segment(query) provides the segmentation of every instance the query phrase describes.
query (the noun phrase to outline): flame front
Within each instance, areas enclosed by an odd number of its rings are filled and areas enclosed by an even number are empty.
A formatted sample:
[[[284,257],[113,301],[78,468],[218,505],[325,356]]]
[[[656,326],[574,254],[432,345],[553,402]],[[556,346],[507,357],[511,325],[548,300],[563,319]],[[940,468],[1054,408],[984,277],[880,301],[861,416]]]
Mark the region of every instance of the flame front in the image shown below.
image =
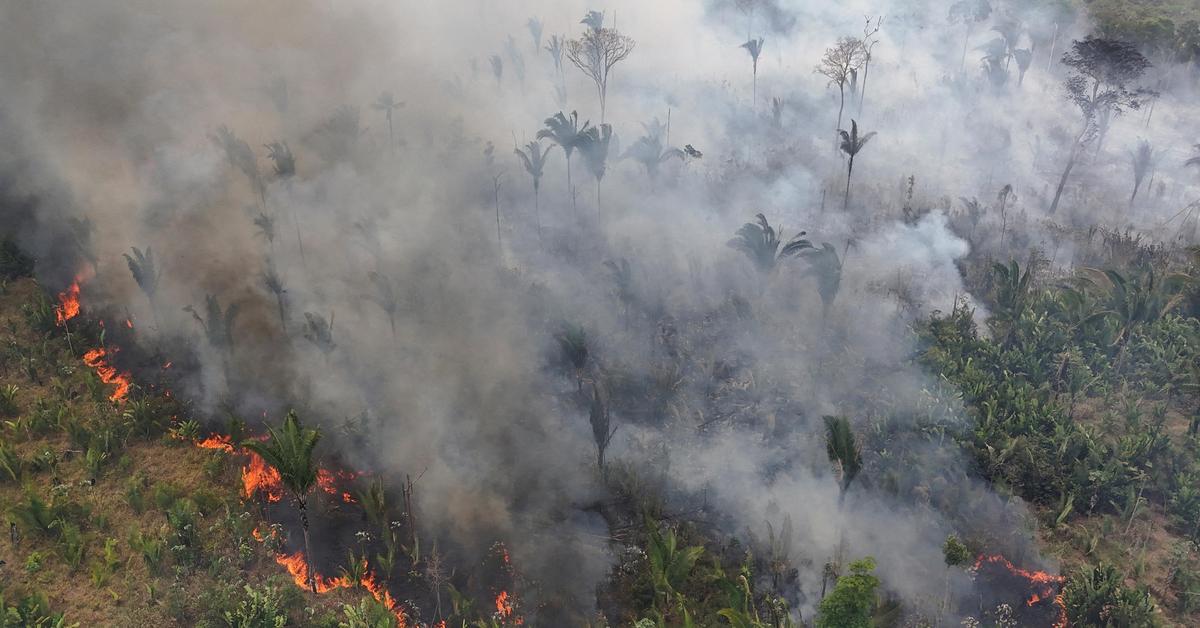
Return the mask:
[[[261,492],[269,502],[275,503],[282,500],[284,493],[281,476],[277,470],[269,465],[256,453],[249,451],[244,451],[248,456],[248,464],[242,468],[243,497],[249,499],[257,492]]]
[[[115,386],[114,392],[108,398],[114,402],[120,402],[127,398],[131,385],[131,381],[128,373],[120,373],[116,367],[108,364],[107,359],[110,355],[110,350],[102,347],[90,350],[84,354],[83,360],[86,365],[94,369],[103,383]],[[111,347],[111,354],[117,351],[116,347]]]
[[[1052,599],[1058,610],[1059,617],[1053,625],[1053,628],[1065,628],[1067,624],[1066,608],[1061,595],[1056,591],[1066,580],[1064,576],[1056,575],[1041,571],[1032,571],[1016,567],[1013,563],[1000,554],[979,555],[973,567],[977,570],[985,563],[1001,566],[1010,573],[1028,581],[1034,590],[1026,601],[1026,605],[1031,607],[1047,599]]]
[[[400,628],[407,626],[407,617],[403,610],[383,585],[378,582],[372,572],[367,571],[358,583],[391,612],[396,616]],[[277,554],[274,559],[287,570],[292,577],[295,584],[302,589],[310,589],[310,576],[308,562],[302,550],[291,554]],[[328,578],[313,572],[312,581],[319,595],[338,589],[352,587],[356,584],[346,576]]]
[[[65,326],[66,322],[79,314],[80,310],[80,279],[77,277],[68,288],[65,292],[59,293],[58,297],[59,305],[55,307],[56,318],[58,326]]]

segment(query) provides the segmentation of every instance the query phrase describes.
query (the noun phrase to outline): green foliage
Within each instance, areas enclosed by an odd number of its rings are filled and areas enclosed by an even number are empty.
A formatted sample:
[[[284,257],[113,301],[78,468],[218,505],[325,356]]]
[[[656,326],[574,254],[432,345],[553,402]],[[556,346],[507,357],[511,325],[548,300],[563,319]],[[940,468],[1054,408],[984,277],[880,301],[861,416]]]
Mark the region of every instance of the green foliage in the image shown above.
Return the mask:
[[[16,605],[9,605],[2,595],[0,595],[0,628],[76,628],[78,624],[68,624],[63,614],[50,612],[48,601],[43,594],[37,593],[21,599]]]
[[[729,246],[745,254],[760,272],[767,273],[773,272],[784,259],[795,256],[804,251],[813,248],[811,242],[802,238],[807,232],[801,231],[785,244],[779,237],[775,229],[770,226],[764,214],[756,214],[757,223],[746,223],[736,233],[735,237],[728,242]]]
[[[649,530],[647,557],[650,578],[655,592],[656,599],[668,604],[689,576],[704,551],[702,546],[679,547],[676,530],[668,527],[664,533],[652,525]]]
[[[832,592],[820,602],[817,618],[815,624],[816,628],[872,628],[871,618],[875,605],[875,591],[879,584],[879,579],[872,574],[876,565],[872,558],[868,557],[850,564],[850,574],[839,578]]]
[[[863,464],[860,449],[848,419],[844,417],[826,416],[823,418],[826,428],[826,437],[827,453],[830,461],[836,465],[840,474],[839,485],[842,499],[853,481],[861,471]]]
[[[61,524],[62,514],[61,509],[57,508],[31,493],[27,497],[26,502],[16,504],[9,509],[10,519],[28,532],[32,532],[44,536],[51,536]]]
[[[19,412],[19,407],[17,403],[17,398],[20,388],[12,383],[4,386],[0,387],[0,415],[9,417],[14,416]]]
[[[268,587],[258,590],[246,584],[244,589],[245,595],[236,608],[224,613],[225,624],[232,628],[283,628],[287,622],[287,616],[281,607],[278,591],[272,587]]]
[[[1156,615],[1156,605],[1151,595],[1144,588],[1130,589],[1123,585],[1124,578],[1112,565],[1102,565],[1083,569],[1069,578],[1062,592],[1063,602],[1070,625],[1110,628],[1150,628],[1160,625]]]
[[[161,540],[150,537],[144,536],[140,530],[135,530],[130,534],[129,543],[131,549],[142,557],[149,571],[153,574],[160,573],[163,565],[164,551],[164,544]]]
[[[59,549],[60,554],[64,561],[73,571],[77,569],[84,559],[87,548],[86,540],[77,525],[70,523],[64,523],[60,526],[61,530]]]
[[[948,535],[943,545],[943,552],[945,564],[950,567],[960,566],[969,562],[971,558],[968,548],[954,535]]]
[[[313,454],[321,435],[319,430],[302,427],[295,410],[289,412],[281,426],[277,428],[268,426],[268,437],[267,441],[249,440],[243,441],[242,446],[261,456],[266,463],[279,472],[284,486],[297,497],[302,497],[312,490],[316,482],[317,468]]]
[[[356,605],[346,604],[341,608],[345,619],[337,624],[339,628],[395,628],[398,624],[397,618],[381,603],[377,601],[372,597],[365,596]]]
[[[5,441],[0,440],[0,480],[8,479],[15,482],[20,479],[25,464],[15,449]]]

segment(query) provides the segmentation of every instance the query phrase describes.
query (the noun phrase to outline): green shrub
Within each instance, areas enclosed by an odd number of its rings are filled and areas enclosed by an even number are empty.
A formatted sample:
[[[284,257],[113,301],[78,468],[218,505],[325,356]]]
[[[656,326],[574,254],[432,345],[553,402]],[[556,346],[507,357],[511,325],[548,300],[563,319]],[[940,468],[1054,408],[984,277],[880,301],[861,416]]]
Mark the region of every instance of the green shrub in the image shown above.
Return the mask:
[[[27,573],[35,573],[41,570],[44,558],[41,552],[35,550],[30,553],[27,558],[24,566]]]
[[[1112,566],[1103,564],[1090,568],[1084,568],[1069,578],[1061,593],[1070,625],[1112,628],[1152,628],[1159,625],[1155,603],[1149,592],[1143,588],[1130,589],[1123,586],[1124,576]]]
[[[183,496],[183,491],[178,487],[166,482],[157,482],[153,488],[153,498],[156,506],[161,510],[166,511],[170,510],[177,500]]]
[[[21,477],[24,466],[24,462],[14,448],[4,441],[0,441],[0,480],[5,480],[18,481]]]
[[[11,519],[26,531],[38,534],[42,536],[51,536],[62,523],[62,513],[60,509],[48,504],[36,495],[29,494],[25,503],[20,503],[11,507],[9,511]]]
[[[257,590],[248,585],[244,589],[245,595],[236,608],[224,613],[225,622],[232,628],[282,628],[287,622],[287,615],[282,612],[278,592],[274,587],[265,587],[261,590]]]
[[[132,551],[141,555],[149,571],[154,574],[160,573],[163,565],[164,549],[164,544],[162,540],[144,536],[140,530],[134,530],[130,535],[129,544]]]
[[[78,526],[68,523],[61,526],[61,530],[59,550],[64,561],[73,571],[77,569],[84,559],[86,552],[86,541]]]
[[[18,386],[11,384],[0,387],[0,415],[7,416],[15,416],[19,411],[19,407],[17,403],[17,397],[20,390]]]

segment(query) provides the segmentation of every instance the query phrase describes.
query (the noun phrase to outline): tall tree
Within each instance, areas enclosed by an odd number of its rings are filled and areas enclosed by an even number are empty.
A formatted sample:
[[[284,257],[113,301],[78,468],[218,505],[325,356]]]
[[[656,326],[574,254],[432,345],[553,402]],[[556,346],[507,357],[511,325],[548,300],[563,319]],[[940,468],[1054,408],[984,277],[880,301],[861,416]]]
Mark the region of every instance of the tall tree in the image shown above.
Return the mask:
[[[992,12],[992,8],[988,0],[959,0],[949,7],[948,20],[952,23],[962,24],[965,29],[962,56],[960,64],[960,75],[965,69],[965,61],[971,33],[975,25],[988,19]]]
[[[650,133],[636,140],[620,158],[632,158],[643,166],[652,183],[657,177],[659,166],[672,158],[684,159],[685,155],[683,151],[674,147],[664,147],[661,134],[655,133]]]
[[[872,628],[872,614],[876,604],[876,589],[881,582],[873,573],[876,564],[872,558],[868,557],[850,564],[851,574],[839,577],[832,593],[820,601],[815,624],[816,628]]]
[[[603,123],[596,127],[592,127],[581,132],[578,147],[583,155],[586,165],[596,181],[597,197],[597,216],[599,222],[602,218],[600,188],[602,180],[606,173],[608,157],[613,136],[611,125]]]
[[[577,214],[575,193],[572,182],[571,161],[572,154],[582,141],[582,136],[589,131],[590,122],[586,120],[581,128],[579,124],[579,117],[577,112],[573,110],[568,117],[561,111],[544,121],[546,127],[537,133],[537,140],[548,139],[562,148],[566,158],[568,191],[572,201],[573,211]]]
[[[390,91],[383,91],[372,105],[372,108],[383,113],[388,124],[389,134],[389,149],[394,155],[395,149],[395,145],[393,123],[393,112],[404,107],[405,103],[396,100],[394,94]]]
[[[1065,82],[1068,97],[1079,109],[1082,116],[1082,127],[1072,144],[1069,156],[1048,213],[1054,214],[1058,207],[1064,188],[1082,150],[1089,141],[1101,133],[1102,117],[1118,116],[1126,109],[1139,109],[1145,97],[1152,93],[1148,90],[1130,87],[1152,64],[1131,44],[1116,40],[1089,37],[1074,41],[1071,50],[1064,55],[1062,62],[1072,70]]]
[[[879,40],[876,36],[881,29],[883,21],[883,16],[872,18],[869,16],[865,17],[864,36],[862,41],[863,53],[863,80],[861,89],[859,95],[858,114],[861,118],[864,104],[870,63],[873,57],[873,47],[877,45]]]
[[[611,72],[615,65],[629,56],[635,48],[634,40],[610,28],[592,28],[587,31],[577,39],[568,41],[566,45],[567,58],[595,84],[599,100],[600,110],[600,118],[602,125],[606,118],[607,91]]]
[[[840,104],[836,128],[840,132],[844,110],[846,85],[864,61],[864,50],[861,40],[853,37],[843,37],[834,46],[827,49],[815,71],[829,79],[829,85],[837,85],[839,89]]]
[[[804,250],[801,255],[811,264],[809,270],[806,274],[812,276],[816,279],[818,292],[822,303],[822,321],[826,320],[830,309],[840,289],[840,284],[842,277],[842,261],[839,257],[834,246],[825,241],[820,249],[815,248]]]
[[[526,26],[533,40],[533,46],[535,53],[541,48],[541,42],[544,24],[538,17],[531,17],[526,21]]]
[[[514,153],[520,158],[524,167],[531,177],[534,191],[535,203],[535,218],[539,241],[541,241],[542,233],[539,198],[540,180],[542,178],[547,155],[552,147],[548,146],[543,150],[538,140],[527,143],[525,150],[515,149]]]
[[[840,149],[849,156],[848,165],[848,170],[844,205],[844,209],[848,209],[849,204],[851,180],[854,166],[855,157],[876,134],[876,132],[871,132],[861,136],[859,134],[856,121],[852,120],[851,130],[849,132],[839,129],[838,132],[841,138]]]
[[[739,47],[746,49],[752,59],[752,109],[755,108],[757,102],[756,95],[757,73],[757,66],[764,42],[764,38],[760,37],[757,39],[750,39]]]
[[[264,462],[279,473],[283,486],[291,493],[297,504],[303,531],[306,559],[309,563],[308,575],[310,588],[316,593],[315,569],[311,567],[312,555],[309,537],[309,523],[307,513],[307,503],[308,495],[316,484],[318,468],[314,456],[314,450],[321,437],[320,430],[303,427],[293,409],[287,415],[279,428],[268,426],[268,438],[264,441],[251,439],[243,442],[241,446],[260,456]]]

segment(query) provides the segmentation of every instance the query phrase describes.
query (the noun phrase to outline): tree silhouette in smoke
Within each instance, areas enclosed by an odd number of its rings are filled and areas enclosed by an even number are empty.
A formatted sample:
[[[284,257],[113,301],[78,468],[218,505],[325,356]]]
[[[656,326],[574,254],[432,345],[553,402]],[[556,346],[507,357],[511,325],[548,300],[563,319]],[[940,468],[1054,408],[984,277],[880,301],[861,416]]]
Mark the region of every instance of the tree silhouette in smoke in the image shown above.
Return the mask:
[[[540,204],[539,200],[540,180],[543,175],[547,156],[552,147],[548,146],[543,150],[539,141],[530,141],[524,149],[514,149],[514,153],[521,161],[526,171],[531,176],[534,193],[535,207],[535,217],[538,236],[540,242],[542,235],[542,228],[540,218]]]
[[[775,229],[771,227],[763,214],[756,214],[757,222],[745,223],[727,245],[745,254],[759,271],[765,274],[773,272],[785,258],[797,256],[802,251],[813,248],[810,241],[804,238],[806,231],[800,232],[785,244],[779,237]]]
[[[740,47],[747,50],[752,59],[752,109],[757,101],[756,95],[757,77],[757,66],[764,42],[764,38],[760,37],[757,39],[751,39],[741,45]]]
[[[607,108],[607,93],[611,73],[614,66],[631,54],[636,45],[633,39],[621,34],[614,29],[592,27],[577,39],[568,41],[566,45],[566,53],[569,60],[595,84],[600,106],[600,121],[604,124]]]
[[[372,108],[383,113],[388,124],[389,138],[389,149],[394,155],[395,149],[395,145],[393,121],[395,111],[404,107],[405,103],[396,100],[394,94],[390,91],[383,91],[372,105]]]
[[[875,136],[877,132],[871,132],[860,136],[856,120],[852,120],[851,130],[849,132],[839,129],[838,133],[841,137],[840,150],[849,156],[845,197],[844,210],[849,208],[851,181],[855,158],[870,140]]]

